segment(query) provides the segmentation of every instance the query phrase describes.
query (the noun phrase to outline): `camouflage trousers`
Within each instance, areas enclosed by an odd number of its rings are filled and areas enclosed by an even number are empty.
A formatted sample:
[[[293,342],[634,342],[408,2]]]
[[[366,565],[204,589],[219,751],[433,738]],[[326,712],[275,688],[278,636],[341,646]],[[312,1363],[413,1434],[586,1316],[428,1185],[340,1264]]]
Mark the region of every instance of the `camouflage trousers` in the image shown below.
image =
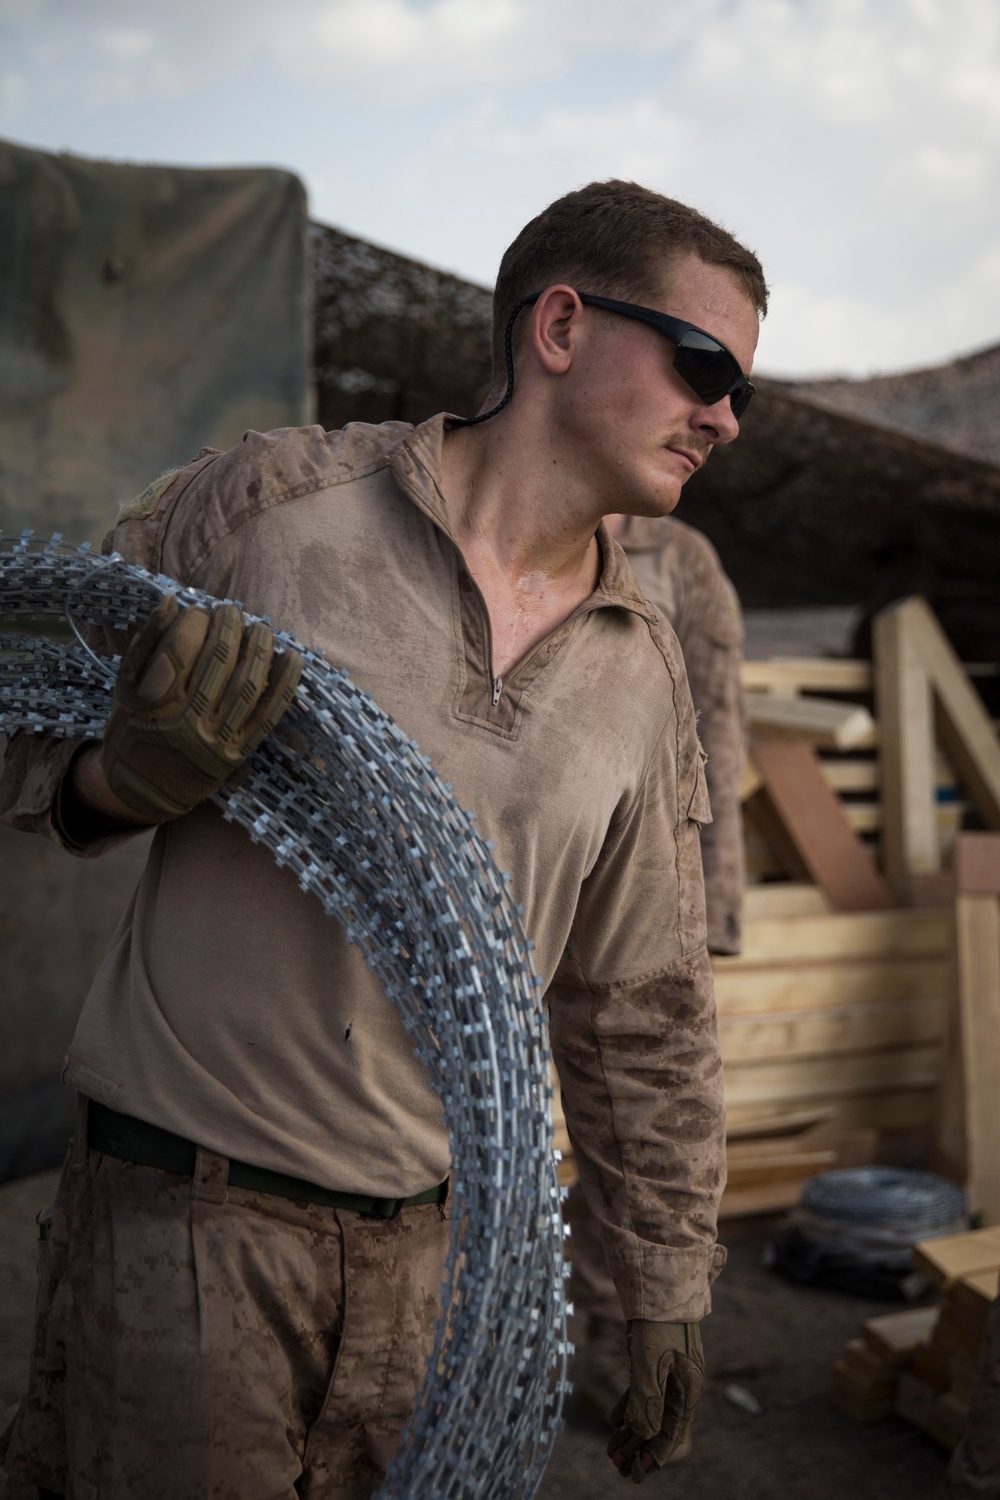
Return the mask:
[[[447,1206],[413,1205],[387,1221],[226,1186],[227,1159],[200,1149],[192,1179],[122,1161],[86,1149],[86,1131],[77,1130],[50,1216],[40,1218],[39,1289],[29,1389],[0,1444],[11,1497],[31,1486],[81,1500],[359,1500],[377,1490],[409,1414],[432,1346],[448,1242]]]
[[[578,1181],[569,1191],[564,1208],[565,1219],[570,1229],[568,1244],[571,1263],[569,1294],[576,1315],[583,1318],[598,1317],[625,1322],[621,1304],[608,1268],[599,1236],[597,1220],[588,1206],[581,1187]]]
[[[993,1303],[988,1319],[976,1379],[969,1399],[966,1432],[953,1454],[941,1492],[941,1500],[1000,1500],[1000,1299]]]

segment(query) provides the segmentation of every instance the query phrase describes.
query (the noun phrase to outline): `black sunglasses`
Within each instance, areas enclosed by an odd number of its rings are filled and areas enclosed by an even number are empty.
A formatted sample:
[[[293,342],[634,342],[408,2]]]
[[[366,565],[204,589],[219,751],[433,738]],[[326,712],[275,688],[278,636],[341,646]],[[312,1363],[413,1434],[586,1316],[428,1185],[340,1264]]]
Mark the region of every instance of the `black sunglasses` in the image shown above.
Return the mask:
[[[673,368],[703,402],[712,406],[728,395],[734,417],[740,419],[755,392],[755,387],[744,375],[734,355],[714,337],[695,325],[643,306],[585,293],[577,293],[582,303],[642,322],[675,344]],[[513,393],[514,377],[512,334],[515,321],[522,308],[537,302],[541,292],[523,298],[511,312],[505,332],[505,351],[507,367],[507,388],[501,401],[489,411],[470,419],[462,419],[461,425],[472,425],[486,420],[499,413],[509,402]]]

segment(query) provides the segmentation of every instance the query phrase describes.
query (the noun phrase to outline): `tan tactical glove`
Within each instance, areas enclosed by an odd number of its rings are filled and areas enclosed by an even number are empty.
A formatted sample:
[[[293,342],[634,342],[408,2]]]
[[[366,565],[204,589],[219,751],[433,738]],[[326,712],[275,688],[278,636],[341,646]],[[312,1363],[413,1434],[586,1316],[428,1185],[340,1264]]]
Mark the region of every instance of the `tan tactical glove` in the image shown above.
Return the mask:
[[[173,594],[164,598],[132,638],[120,665],[100,760],[110,788],[125,805],[152,824],[181,816],[213,794],[245,761],[277,723],[294,696],[302,670],[302,658],[294,651],[275,652],[273,631],[261,623],[245,625],[240,612],[234,605],[221,605],[210,611],[193,607],[182,610]]]
[[[667,1460],[684,1439],[704,1384],[704,1360],[699,1325],[632,1320],[627,1326],[631,1384],[614,1409],[611,1419],[615,1432],[608,1445],[608,1453],[616,1462],[622,1476],[640,1484]],[[640,1455],[646,1448],[654,1459],[648,1471],[641,1468]]]

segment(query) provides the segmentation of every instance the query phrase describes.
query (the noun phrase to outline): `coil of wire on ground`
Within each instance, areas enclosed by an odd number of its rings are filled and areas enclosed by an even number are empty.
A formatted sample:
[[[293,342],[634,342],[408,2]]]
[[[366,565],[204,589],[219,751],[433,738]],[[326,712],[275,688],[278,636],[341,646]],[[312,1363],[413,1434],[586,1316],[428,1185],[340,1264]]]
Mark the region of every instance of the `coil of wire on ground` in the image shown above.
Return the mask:
[[[424,755],[350,678],[288,635],[278,634],[279,645],[294,645],[305,658],[301,684],[282,728],[256,751],[242,784],[216,794],[223,814],[269,850],[343,927],[398,1008],[444,1109],[454,1164],[452,1234],[435,1347],[415,1410],[379,1495],[410,1500],[531,1500],[561,1421],[567,1356],[561,1224],[549,1104],[549,1056],[544,1018],[519,913],[486,843]],[[168,591],[184,606],[219,602],[112,556],[28,535],[0,540],[0,616],[34,622],[69,620],[76,639],[69,644],[15,632],[0,637],[0,729],[96,739],[106,722],[118,659],[95,655],[86,640],[137,624]]]

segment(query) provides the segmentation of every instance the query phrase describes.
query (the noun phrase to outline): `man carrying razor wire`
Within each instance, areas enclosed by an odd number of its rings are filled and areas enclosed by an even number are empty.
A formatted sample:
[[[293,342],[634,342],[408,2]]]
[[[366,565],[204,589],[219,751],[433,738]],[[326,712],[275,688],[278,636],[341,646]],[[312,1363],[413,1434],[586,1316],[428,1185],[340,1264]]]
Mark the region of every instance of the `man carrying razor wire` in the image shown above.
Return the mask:
[[[549,1000],[552,1043],[580,1174],[628,1325],[631,1379],[608,1451],[620,1475],[641,1482],[682,1440],[703,1381],[699,1326],[722,1258],[715,1226],[724,1173],[721,1082],[698,833],[711,814],[678,641],[642,593],[602,515],[666,516],[714,446],[736,438],[767,291],[757,258],[697,212],[634,184],[610,181],[565,195],[524,228],[502,259],[494,304],[494,388],[479,418],[251,433],[230,453],[206,451],[127,505],[109,541],[127,559],[265,615],[323,652],[402,726],[477,819],[511,881]],[[81,1094],[80,1122],[48,1227],[29,1391],[3,1441],[10,1483],[103,1500],[370,1496],[378,1487],[412,1406],[432,1340],[448,1234],[448,1140],[441,1112],[398,1016],[337,924],[207,799],[277,720],[294,687],[296,662],[230,609],[176,614],[163,605],[135,635],[122,665],[107,734],[99,746],[23,736],[13,741],[1,790],[5,821],[88,857],[155,825],[151,857],[85,1004],[64,1076]]]

